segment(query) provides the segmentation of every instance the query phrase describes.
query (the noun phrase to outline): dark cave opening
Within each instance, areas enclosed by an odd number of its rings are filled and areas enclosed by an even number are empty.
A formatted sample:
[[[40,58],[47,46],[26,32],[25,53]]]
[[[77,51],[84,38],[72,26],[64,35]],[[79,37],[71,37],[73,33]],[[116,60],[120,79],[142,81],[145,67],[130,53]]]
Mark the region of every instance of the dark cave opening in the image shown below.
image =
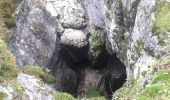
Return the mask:
[[[126,80],[126,66],[115,56],[117,55],[112,55],[107,52],[107,50],[104,50],[94,61],[90,60],[88,53],[88,46],[81,48],[65,45],[61,45],[61,48],[59,53],[58,54],[60,59],[57,59],[57,63],[55,60],[55,67],[51,70],[53,71],[53,75],[56,76],[59,81],[56,87],[56,89],[64,92],[67,92],[77,97],[81,97],[86,96],[86,92],[89,87],[93,85],[95,85],[98,89],[101,95],[106,97],[110,100],[112,98],[112,94],[123,85]],[[60,68],[61,70],[59,75],[55,73],[57,73]],[[64,75],[64,78],[58,78],[60,77],[58,76],[63,77]]]

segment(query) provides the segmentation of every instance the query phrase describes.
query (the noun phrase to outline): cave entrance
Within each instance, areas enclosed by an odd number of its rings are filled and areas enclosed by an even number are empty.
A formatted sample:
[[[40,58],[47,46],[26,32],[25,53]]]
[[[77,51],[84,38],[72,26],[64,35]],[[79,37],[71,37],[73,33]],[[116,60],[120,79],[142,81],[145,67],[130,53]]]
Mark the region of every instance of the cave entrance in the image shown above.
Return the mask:
[[[71,46],[62,45],[59,53],[60,57],[55,64],[55,66],[52,70],[53,71],[53,75],[59,80],[57,84],[58,84],[56,88],[58,90],[70,93],[77,97],[81,98],[83,97],[87,97],[104,96],[110,99],[112,98],[112,94],[123,85],[126,80],[126,68],[124,64],[114,55],[109,54],[106,50],[100,54],[100,55],[97,59],[93,60],[89,59],[88,48],[89,47],[79,48]]]

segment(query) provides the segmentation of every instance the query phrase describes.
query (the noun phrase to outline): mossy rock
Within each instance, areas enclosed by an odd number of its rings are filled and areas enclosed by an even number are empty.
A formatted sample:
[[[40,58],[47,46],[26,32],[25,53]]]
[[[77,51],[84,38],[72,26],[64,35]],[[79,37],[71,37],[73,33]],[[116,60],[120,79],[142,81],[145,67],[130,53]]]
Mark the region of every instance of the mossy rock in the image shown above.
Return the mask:
[[[10,80],[15,78],[17,77],[17,73],[16,64],[15,60],[11,53],[9,52],[5,43],[0,39],[0,82],[2,82],[6,80]]]
[[[3,92],[0,92],[0,100],[4,100],[4,98],[5,98],[7,94]]]
[[[15,25],[15,21],[13,17],[12,18],[12,14],[14,11],[15,4],[16,0],[1,0],[0,3],[0,20],[3,20],[5,25],[9,28],[16,26]]]
[[[24,93],[24,89],[20,83],[19,83],[17,79],[15,79],[9,82],[9,83],[13,90],[14,90],[13,94],[13,98],[18,97],[22,97],[23,93]]]
[[[55,83],[55,79],[50,73],[46,72],[40,67],[38,66],[27,65],[25,66],[21,69],[23,73],[30,75],[34,75],[36,77],[41,79],[45,82],[50,84],[54,84]]]
[[[155,20],[153,24],[153,30],[152,28],[154,35],[158,36],[159,40],[159,44],[163,46],[167,45],[164,40],[167,39],[167,36],[170,31],[170,3],[166,2],[168,1],[162,0],[156,0],[155,13]]]
[[[54,99],[57,100],[78,100],[75,98],[71,95],[67,93],[58,92],[54,92],[53,95]]]
[[[130,79],[124,83],[124,85],[113,94],[113,96],[112,100],[134,100],[134,99],[136,95],[140,90],[140,88],[142,85],[138,82],[135,80],[131,78],[132,79]]]
[[[12,35],[12,33],[8,31],[9,30],[5,27],[7,26],[1,25],[0,26],[0,39],[1,39],[6,43],[7,43]],[[1,23],[1,22],[0,21],[0,23]]]
[[[101,95],[100,91],[98,87],[94,85],[93,85],[89,87],[88,87],[86,91],[86,97],[89,98],[96,97],[100,97]]]
[[[102,97],[99,97],[87,98],[87,100],[107,100],[104,96],[100,96]]]
[[[105,43],[106,39],[105,41],[105,36],[103,31],[99,29],[93,29],[91,33],[91,35],[89,39],[89,50],[90,56],[91,54],[94,59],[95,59],[104,51],[105,47]]]

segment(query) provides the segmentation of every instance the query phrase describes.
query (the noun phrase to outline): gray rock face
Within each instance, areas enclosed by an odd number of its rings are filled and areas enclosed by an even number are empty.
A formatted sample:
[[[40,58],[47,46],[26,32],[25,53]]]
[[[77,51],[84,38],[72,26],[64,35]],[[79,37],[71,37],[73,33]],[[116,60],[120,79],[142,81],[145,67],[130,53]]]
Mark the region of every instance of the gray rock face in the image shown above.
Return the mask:
[[[105,8],[104,4],[104,0],[81,0],[84,2],[82,2],[84,6],[84,8],[86,12],[89,19],[90,24],[96,26],[94,27],[105,28],[105,10],[104,6]]]
[[[132,76],[137,79],[142,80],[145,78],[141,76],[142,71],[146,71],[150,70],[149,66],[156,61],[151,58],[158,58],[167,53],[159,43],[160,41],[158,37],[152,32],[152,28],[154,19],[154,14],[153,9],[155,5],[155,0],[35,0],[23,0],[15,14],[16,15],[17,27],[16,31],[10,43],[10,48],[12,52],[16,57],[18,66],[21,66],[27,64],[44,66],[49,65],[52,67],[55,78],[59,80],[56,86],[57,89],[65,90],[71,92],[73,92],[76,87],[77,83],[77,72],[69,66],[78,66],[75,64],[79,64],[87,61],[90,66],[91,63],[89,59],[89,51],[93,56],[97,56],[96,60],[100,59],[101,54],[106,51],[110,53],[110,55],[115,54],[121,61],[126,67],[126,71],[129,79],[131,75]],[[113,77],[115,80],[117,75],[120,79],[121,75],[117,74],[119,72],[118,70],[115,72],[114,66],[111,66],[111,68],[107,69],[105,75],[111,77],[107,80],[114,84],[114,80],[109,79]],[[99,39],[94,39],[95,42],[91,41],[94,34],[98,34],[97,30],[101,30],[101,36],[106,37],[102,43],[102,49],[100,43],[96,42]],[[63,58],[63,55],[68,53],[67,58]],[[84,47],[89,47],[88,49],[83,51]],[[124,71],[120,73],[124,74],[125,70],[120,69]],[[97,29],[94,33],[93,29]],[[64,83],[62,80],[64,76]],[[102,84],[107,84],[106,80],[105,83]],[[71,85],[67,84],[71,82]],[[65,47],[60,47],[64,45]],[[106,66],[109,64],[107,62]],[[112,74],[117,73],[114,75]]]
[[[16,57],[18,66],[22,66],[26,64],[36,65],[45,66],[48,64],[49,60],[53,54],[54,50],[55,52],[56,37],[57,25],[56,27],[57,21],[55,18],[51,17],[50,13],[45,10],[43,4],[44,2],[29,0],[23,0],[18,9],[18,16],[16,12],[16,22],[17,26],[16,31],[10,43],[11,43],[10,48],[13,53]]]
[[[60,39],[61,39],[61,43],[65,45],[71,45],[77,47],[82,47],[88,44],[87,41],[87,37],[86,36],[82,31],[78,30],[70,29],[66,29]]]
[[[54,0],[56,1],[52,0],[48,0],[46,1],[50,4],[49,5],[51,4],[51,7],[53,7],[55,11],[54,12],[51,11],[53,10],[49,9],[49,10],[52,14],[53,13],[55,12],[55,14],[53,15],[57,16],[63,26],[63,27],[67,28],[71,28],[78,29],[82,28],[86,26],[85,13],[83,8],[82,7],[81,3],[80,3],[76,0]]]

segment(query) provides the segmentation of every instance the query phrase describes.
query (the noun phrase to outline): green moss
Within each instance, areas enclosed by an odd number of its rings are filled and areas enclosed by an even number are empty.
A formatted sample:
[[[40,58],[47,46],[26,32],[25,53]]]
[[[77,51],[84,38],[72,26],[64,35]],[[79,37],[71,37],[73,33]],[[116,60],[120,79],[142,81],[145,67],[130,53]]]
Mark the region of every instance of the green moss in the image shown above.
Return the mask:
[[[14,91],[13,95],[14,99],[16,97],[21,97],[24,91],[23,87],[21,85],[18,81],[19,80],[13,79],[15,80],[10,81],[10,83],[9,83],[12,88]]]
[[[170,65],[170,56],[168,56],[164,58],[160,61],[160,66],[163,66]]]
[[[100,97],[101,96],[99,88],[96,86],[93,85],[89,87],[88,88],[86,92],[86,97],[89,98],[96,97]]]
[[[129,80],[125,82],[125,84],[118,90],[113,94],[113,99],[111,100],[133,100],[138,92],[140,91],[140,87],[142,86],[141,83],[140,83],[133,79],[133,77],[131,78],[129,78]]]
[[[53,95],[54,99],[57,100],[76,100],[73,96],[67,93],[58,92],[54,92]]]
[[[9,28],[16,26],[15,25],[15,21],[13,17],[12,18],[12,14],[14,10],[14,6],[15,0],[1,0],[0,3],[0,19],[4,21],[5,25]]]
[[[13,79],[17,77],[17,74],[16,63],[13,56],[12,55],[8,50],[6,45],[0,38],[0,82],[4,82],[2,81],[7,80]]]
[[[41,67],[37,66],[25,65],[27,66],[25,66],[20,70],[24,71],[22,72],[28,74],[29,75],[33,75],[37,77],[37,78],[41,78],[44,82],[46,82],[50,84],[54,84],[55,83],[55,79],[51,74],[44,71],[43,70]]]
[[[154,30],[153,31],[157,33],[155,34],[160,34],[160,33],[164,34],[165,32],[170,31],[170,4],[165,1],[161,0],[157,0],[156,4],[156,8],[155,19],[156,17],[153,28]]]
[[[4,100],[4,99],[6,95],[6,93],[2,92],[0,92],[0,100]]]
[[[156,9],[155,16],[155,21],[153,25],[152,32],[153,30],[154,35],[158,36],[159,42],[160,45],[163,46],[167,45],[166,41],[164,41],[167,37],[168,34],[166,33],[170,32],[170,3],[166,2],[168,1],[162,0],[158,0],[156,1],[156,5],[155,9],[156,7],[155,11]]]
[[[1,38],[4,42],[5,40],[5,43],[7,43],[12,35],[12,33],[8,31],[8,30],[5,26],[1,25],[0,26],[0,40]],[[1,23],[1,22],[0,21],[0,23]]]
[[[87,100],[105,100],[107,99],[103,96],[99,97],[88,98]]]
[[[95,58],[96,58],[102,53],[105,48],[105,37],[103,31],[99,29],[93,29],[92,32],[92,34],[89,40],[89,50],[91,55]]]

